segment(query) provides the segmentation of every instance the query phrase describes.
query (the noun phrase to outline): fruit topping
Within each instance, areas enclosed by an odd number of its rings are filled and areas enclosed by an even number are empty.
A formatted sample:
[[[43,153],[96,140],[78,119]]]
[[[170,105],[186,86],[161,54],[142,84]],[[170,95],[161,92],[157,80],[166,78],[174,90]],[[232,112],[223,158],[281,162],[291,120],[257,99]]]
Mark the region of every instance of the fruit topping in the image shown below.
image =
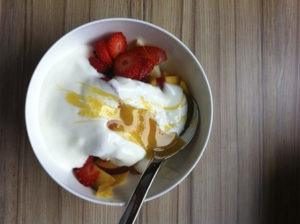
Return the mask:
[[[137,47],[144,51],[145,56],[151,60],[154,65],[155,65],[159,64],[167,59],[167,55],[166,55],[165,51],[160,48],[152,46],[139,46],[141,47]]]
[[[125,36],[120,32],[119,32],[111,34],[108,38],[101,39],[96,42],[94,47],[95,49],[95,55],[90,57],[89,60],[90,64],[100,73],[105,73],[109,72],[112,67],[113,63],[113,59],[121,53],[125,51],[127,47],[127,44]]]
[[[109,53],[106,42],[105,40],[101,40],[97,42],[96,43],[95,48],[96,54],[99,60],[104,63],[107,64],[108,67],[111,67],[112,65],[112,59]]]
[[[92,186],[94,188],[92,189],[98,190],[99,187],[102,186],[100,187],[105,187],[113,185],[115,182],[116,181],[114,177],[101,169],[98,168],[99,172],[99,178],[97,178],[95,182],[94,182]]]
[[[116,32],[118,33],[114,33],[108,38],[107,43],[107,47],[110,55],[113,59],[115,58],[121,53],[125,52],[125,51],[127,47],[127,42],[125,37],[122,32]]]
[[[157,47],[149,46],[138,46],[118,56],[115,61],[114,66],[114,74],[117,75],[122,76],[133,79],[142,80],[146,78],[150,74],[154,67],[156,65],[166,60],[167,57],[165,52],[161,49]]]
[[[98,59],[97,57],[93,56],[92,55],[89,59],[90,64],[100,73],[103,73],[108,72],[109,68],[109,66],[103,62]]]
[[[91,156],[90,155],[84,164],[81,168],[74,168],[73,171],[75,176],[79,182],[85,186],[92,186],[97,180],[100,174],[99,170],[100,170],[94,163],[94,158]]]
[[[153,62],[146,57],[145,56],[138,48],[135,48],[131,50],[121,54],[116,58],[114,65],[114,74],[117,75],[133,79],[140,80],[141,80],[147,77],[147,76],[152,70],[154,66]]]
[[[180,80],[178,76],[173,75],[171,76],[166,76],[165,78],[165,82],[171,84],[177,85],[178,84]]]
[[[134,166],[129,167],[125,166],[120,167],[111,162],[112,161],[103,160],[97,157],[89,156],[88,158],[82,167],[73,169],[73,172],[78,181],[85,186],[93,188],[96,192],[96,196],[107,197],[112,196],[113,189],[114,187],[123,183],[128,175],[129,172],[135,175],[141,174],[136,170]]]
[[[113,188],[118,185],[120,185],[124,183],[128,175],[128,172],[126,172],[118,175],[114,175],[113,177],[115,181],[111,184],[103,184],[99,185],[98,190],[97,188],[96,196],[101,197],[111,197],[113,194]]]
[[[172,74],[165,72],[164,71],[160,77],[156,77],[156,76],[151,74],[147,80],[147,82],[151,84],[151,85],[158,86],[159,86],[162,90],[165,83],[176,85],[179,85],[182,89],[185,94],[188,94],[189,92],[188,87],[185,81],[180,78],[180,77],[173,74]]]
[[[162,89],[163,89],[165,81],[165,77],[163,76],[159,77],[151,76],[150,78],[149,76],[148,83],[149,83],[154,86],[157,86],[161,88]]]
[[[90,64],[100,73],[104,73],[105,75],[109,75],[113,67],[113,75],[117,75],[133,79],[139,80],[143,80],[151,74],[156,72],[158,77],[160,75],[160,71],[157,65],[166,60],[167,56],[165,51],[158,47],[152,46],[144,46],[137,45],[127,50],[127,42],[125,37],[122,32],[117,32],[112,34],[108,37],[103,39],[98,40],[95,44],[95,55],[89,58]],[[154,65],[156,67],[153,72]]]

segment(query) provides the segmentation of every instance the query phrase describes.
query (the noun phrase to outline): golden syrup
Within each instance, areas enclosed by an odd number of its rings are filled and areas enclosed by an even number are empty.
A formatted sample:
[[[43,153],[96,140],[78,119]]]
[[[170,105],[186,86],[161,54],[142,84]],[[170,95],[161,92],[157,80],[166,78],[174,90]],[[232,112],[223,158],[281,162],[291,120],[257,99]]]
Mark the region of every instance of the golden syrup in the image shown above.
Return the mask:
[[[183,142],[177,135],[173,133],[169,134],[164,133],[158,126],[156,122],[151,115],[147,110],[135,108],[129,105],[121,104],[120,107],[119,119],[113,120],[108,121],[108,128],[119,133],[124,136],[125,132],[127,137],[142,146],[147,152],[147,156],[150,157],[153,155],[153,149],[160,148],[166,152],[168,151],[170,153],[177,151],[183,144]]]

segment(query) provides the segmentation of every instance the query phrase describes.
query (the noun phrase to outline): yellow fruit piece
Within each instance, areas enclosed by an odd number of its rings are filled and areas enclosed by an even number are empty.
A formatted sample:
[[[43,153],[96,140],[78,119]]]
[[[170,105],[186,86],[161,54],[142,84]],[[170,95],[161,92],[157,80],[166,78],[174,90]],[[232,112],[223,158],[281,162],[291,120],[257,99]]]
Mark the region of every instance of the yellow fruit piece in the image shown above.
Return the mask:
[[[100,188],[104,186],[110,186],[116,182],[115,178],[101,169],[99,167],[99,172],[100,172],[99,176],[93,186],[93,188],[97,190],[98,192],[99,188]]]
[[[102,197],[107,198],[112,197],[113,193],[113,188],[124,183],[127,178],[129,172],[124,172],[126,173],[115,175],[113,175],[114,182],[105,182],[104,184],[100,185],[99,186],[97,191],[96,194],[97,197]],[[108,175],[110,176],[109,173]],[[111,179],[110,177],[109,179]]]
[[[177,85],[179,83],[180,79],[178,76],[166,76],[165,78],[165,82],[168,82],[166,83]]]
[[[173,75],[165,71],[163,72],[163,76],[167,77],[168,76],[173,76]]]
[[[102,197],[107,198],[112,197],[113,193],[113,187],[109,186],[100,186],[97,191],[96,194],[97,197]]]
[[[187,85],[185,81],[181,80],[180,83],[180,85],[183,90],[187,95],[189,92]]]
[[[111,175],[107,173],[101,169],[98,170],[100,170],[100,174],[99,177],[94,185],[94,189],[97,189],[96,194],[97,197],[102,197],[107,198],[112,197],[113,193],[113,189],[115,186],[123,184],[127,178],[129,172],[128,171],[124,173],[116,175]]]
[[[157,86],[157,81],[156,77],[150,77],[149,83],[154,86]]]

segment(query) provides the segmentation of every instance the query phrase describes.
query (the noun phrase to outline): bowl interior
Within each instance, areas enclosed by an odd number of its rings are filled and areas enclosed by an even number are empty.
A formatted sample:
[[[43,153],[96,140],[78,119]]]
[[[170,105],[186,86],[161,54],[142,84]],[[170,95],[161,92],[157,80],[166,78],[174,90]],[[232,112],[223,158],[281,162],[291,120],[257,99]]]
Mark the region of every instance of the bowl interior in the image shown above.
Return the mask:
[[[140,21],[129,19],[107,19],[86,24],[70,32],[57,41],[48,51],[44,56],[38,65],[34,73],[28,90],[26,102],[26,125],[31,144],[36,155],[41,164],[50,176],[63,187],[67,190],[80,197],[93,202],[114,205],[122,205],[127,201],[131,194],[130,190],[120,190],[118,195],[110,199],[99,199],[94,196],[93,192],[79,184],[73,176],[71,172],[66,172],[60,169],[53,160],[49,159],[47,148],[43,140],[43,136],[40,130],[39,118],[39,100],[42,84],[47,75],[49,70],[53,65],[59,56],[79,45],[84,44],[89,44],[103,35],[111,32],[122,31],[130,42],[140,37],[144,39],[146,43],[162,47],[167,52],[169,59],[166,65],[169,71],[179,75],[187,82],[192,94],[200,106],[201,120],[200,128],[194,141],[189,147],[167,161],[165,163],[154,182],[147,196],[147,200],[160,196],[174,187],[187,176],[199,160],[206,145],[210,131],[212,119],[212,102],[210,88],[203,70],[200,65],[190,51],[176,38],[171,34],[154,25]],[[136,182],[138,180],[131,180]]]

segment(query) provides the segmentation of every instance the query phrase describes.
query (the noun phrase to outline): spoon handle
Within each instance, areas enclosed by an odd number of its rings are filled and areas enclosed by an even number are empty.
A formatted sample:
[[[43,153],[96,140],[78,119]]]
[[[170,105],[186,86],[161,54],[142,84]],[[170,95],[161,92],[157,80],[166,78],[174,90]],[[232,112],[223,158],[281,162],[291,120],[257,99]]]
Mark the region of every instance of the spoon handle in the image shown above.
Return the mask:
[[[158,160],[154,159],[147,168],[141,178],[134,192],[131,197],[123,214],[119,222],[119,224],[132,224],[135,220],[143,202],[152,183],[157,173],[160,168],[162,160]]]

